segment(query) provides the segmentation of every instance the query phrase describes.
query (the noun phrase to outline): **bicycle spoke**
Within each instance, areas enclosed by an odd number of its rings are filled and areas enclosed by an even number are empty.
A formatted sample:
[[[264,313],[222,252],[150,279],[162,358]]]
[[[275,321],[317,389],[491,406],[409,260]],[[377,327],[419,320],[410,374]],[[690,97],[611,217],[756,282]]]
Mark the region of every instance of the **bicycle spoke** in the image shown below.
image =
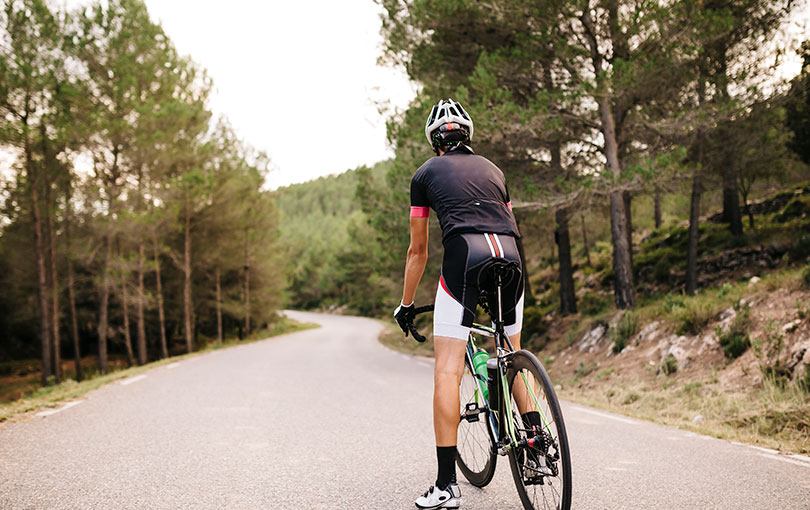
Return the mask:
[[[557,421],[561,414],[550,381],[534,357],[527,353],[513,357],[513,367],[510,371],[509,380],[511,387],[510,405],[515,420],[518,446],[522,440],[524,446],[517,447],[509,454],[516,485],[526,508],[570,509],[570,461],[568,457],[567,442],[562,425]],[[525,442],[533,437],[532,446]]]

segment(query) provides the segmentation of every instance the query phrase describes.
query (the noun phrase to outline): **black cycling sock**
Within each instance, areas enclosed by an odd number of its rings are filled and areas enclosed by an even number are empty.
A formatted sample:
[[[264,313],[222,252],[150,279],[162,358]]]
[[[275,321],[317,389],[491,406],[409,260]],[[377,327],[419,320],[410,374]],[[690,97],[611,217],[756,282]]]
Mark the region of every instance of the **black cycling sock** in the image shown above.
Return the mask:
[[[531,411],[521,415],[524,425],[528,429],[536,427],[541,427],[541,419],[539,411]]]
[[[436,486],[440,489],[444,490],[450,483],[455,483],[456,481],[455,463],[456,451],[456,446],[442,447],[437,445],[438,474],[436,482]]]

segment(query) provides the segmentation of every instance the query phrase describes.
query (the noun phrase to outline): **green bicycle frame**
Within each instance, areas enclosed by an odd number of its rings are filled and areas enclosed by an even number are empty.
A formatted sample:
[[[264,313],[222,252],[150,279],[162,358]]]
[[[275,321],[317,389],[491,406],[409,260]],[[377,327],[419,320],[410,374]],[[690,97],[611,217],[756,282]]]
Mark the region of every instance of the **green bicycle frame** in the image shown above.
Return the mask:
[[[478,386],[475,390],[475,398],[478,405],[485,404],[491,418],[493,439],[496,444],[500,444],[500,438],[508,439],[508,444],[502,444],[505,452],[518,443],[517,430],[513,412],[504,412],[507,408],[511,411],[511,391],[506,376],[506,364],[514,351],[508,338],[504,334],[508,348],[504,347],[500,332],[490,327],[474,323],[467,344],[467,354],[474,377],[478,382]],[[487,399],[484,395],[487,382],[480,379],[475,371],[471,358],[477,349],[473,332],[483,335],[494,336],[498,362],[499,392],[494,395],[490,392]],[[530,391],[531,398],[547,431],[551,433],[550,424],[537,398],[534,391]],[[494,398],[500,398],[503,404],[495,411],[490,404],[490,400]],[[531,387],[525,374],[521,373],[522,379],[527,388]],[[503,423],[503,436],[501,437],[500,427]]]

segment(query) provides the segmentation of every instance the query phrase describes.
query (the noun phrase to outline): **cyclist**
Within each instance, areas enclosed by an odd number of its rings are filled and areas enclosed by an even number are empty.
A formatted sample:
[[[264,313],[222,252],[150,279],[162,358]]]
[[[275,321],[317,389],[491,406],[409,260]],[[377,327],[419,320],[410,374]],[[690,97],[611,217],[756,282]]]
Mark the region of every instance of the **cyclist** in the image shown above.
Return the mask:
[[[409,323],[413,322],[414,296],[426,265],[430,208],[436,212],[442,231],[444,258],[435,300],[433,332],[435,357],[433,411],[438,465],[437,481],[414,503],[421,509],[459,508],[462,496],[456,482],[455,463],[459,414],[459,385],[463,374],[466,344],[479,296],[478,269],[494,256],[522,263],[519,247],[519,232],[512,210],[504,175],[496,165],[474,152],[469,145],[475,129],[471,118],[459,103],[450,99],[440,101],[432,109],[426,123],[425,134],[436,155],[423,164],[416,172],[411,181],[410,244],[407,254],[402,301],[393,314],[407,337]],[[523,305],[523,279],[515,278],[502,289],[502,308],[506,332],[516,350],[520,348]],[[539,415],[535,412],[524,415],[524,422],[540,425]]]

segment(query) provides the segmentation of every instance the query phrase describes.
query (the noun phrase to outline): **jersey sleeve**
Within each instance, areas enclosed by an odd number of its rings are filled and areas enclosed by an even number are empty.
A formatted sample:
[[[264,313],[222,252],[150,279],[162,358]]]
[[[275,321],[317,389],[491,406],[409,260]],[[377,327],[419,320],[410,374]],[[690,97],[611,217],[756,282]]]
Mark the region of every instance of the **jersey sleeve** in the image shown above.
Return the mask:
[[[420,178],[421,173],[417,172],[411,182],[410,194],[411,200],[410,217],[415,217],[420,218],[425,217],[429,217],[430,209],[431,205],[427,195],[427,187]]]

